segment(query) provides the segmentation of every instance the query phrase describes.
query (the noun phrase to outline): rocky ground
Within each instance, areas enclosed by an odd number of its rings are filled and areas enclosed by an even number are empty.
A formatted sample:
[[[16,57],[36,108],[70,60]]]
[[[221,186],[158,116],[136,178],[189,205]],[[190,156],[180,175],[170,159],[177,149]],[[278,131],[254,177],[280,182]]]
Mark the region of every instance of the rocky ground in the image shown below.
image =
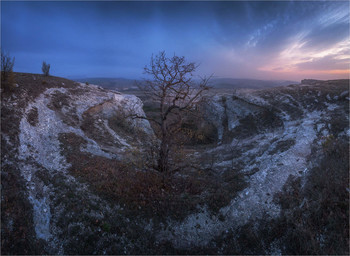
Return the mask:
[[[187,146],[179,157],[185,164],[177,173],[165,177],[147,167],[155,135],[147,120],[129,118],[134,114],[141,115],[152,114],[139,98],[104,89],[98,86],[79,83],[61,78],[31,74],[15,73],[16,86],[10,91],[4,91],[1,96],[1,179],[1,215],[2,254],[247,254],[292,254],[309,253],[348,254],[349,178],[348,170],[349,112],[349,80],[320,81],[304,79],[301,84],[260,90],[238,90],[209,96],[202,108],[205,114],[204,128],[212,134],[210,143]],[[293,226],[300,221],[302,226]]]

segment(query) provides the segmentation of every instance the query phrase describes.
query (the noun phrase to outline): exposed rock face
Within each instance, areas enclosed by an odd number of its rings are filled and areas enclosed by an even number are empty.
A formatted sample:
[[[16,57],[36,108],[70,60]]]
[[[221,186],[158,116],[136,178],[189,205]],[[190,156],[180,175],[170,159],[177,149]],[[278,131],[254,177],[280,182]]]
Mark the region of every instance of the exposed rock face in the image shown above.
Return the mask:
[[[165,231],[160,233],[159,237],[170,237],[176,247],[183,248],[190,248],[194,246],[207,246],[213,237],[236,225],[243,225],[249,221],[261,218],[276,218],[280,212],[280,206],[272,199],[280,191],[290,175],[301,177],[306,177],[311,166],[309,158],[313,146],[321,144],[325,135],[336,134],[344,135],[349,131],[348,120],[348,101],[345,97],[348,93],[348,80],[318,81],[303,80],[303,84],[264,90],[237,90],[234,95],[224,94],[215,96],[209,100],[206,106],[207,119],[217,126],[219,142],[225,141],[227,142],[208,151],[202,159],[215,159],[214,165],[207,160],[207,167],[211,166],[219,171],[227,168],[240,169],[249,177],[249,186],[231,201],[230,205],[221,209],[221,214],[225,217],[225,221],[220,221],[218,217],[211,216],[204,208],[201,213],[190,215],[183,223],[175,223]],[[340,129],[334,128],[339,125]]]
[[[47,90],[28,105],[20,124],[20,140],[19,159],[23,160],[31,159],[37,164],[52,172],[65,172],[70,165],[67,163],[65,158],[61,153],[59,135],[63,133],[74,133],[89,142],[80,150],[91,154],[108,158],[121,158],[119,154],[126,148],[131,147],[132,144],[139,143],[132,132],[119,134],[109,126],[108,120],[112,118],[119,118],[128,125],[130,130],[136,127],[145,133],[151,134],[152,132],[148,122],[143,119],[136,119],[126,120],[127,115],[135,114],[144,116],[142,108],[142,102],[134,96],[130,95],[123,95],[102,90],[92,85],[81,84],[74,89],[56,88],[51,88]],[[33,188],[33,193],[30,198],[34,206],[34,223],[37,237],[46,240],[50,239],[50,219],[51,215],[50,210],[49,200],[46,196],[38,200],[36,193],[37,189]],[[35,169],[22,166],[22,173],[29,185],[31,184]],[[32,109],[37,109],[38,115],[38,120],[35,125],[28,123],[28,115]],[[86,125],[87,119],[89,119],[88,125]],[[50,192],[45,191],[44,195]],[[33,186],[39,185],[34,183]]]
[[[273,107],[271,106],[261,98],[249,98],[239,97],[236,95],[215,95],[206,101],[205,107],[206,118],[215,125],[218,131],[218,136],[219,143],[225,141],[232,140],[233,133],[236,129],[237,131],[235,135],[244,136],[249,136],[251,131],[242,131],[240,128],[244,127],[246,129],[254,128],[264,129],[269,128],[261,122],[266,122],[266,117],[277,120],[270,120],[270,125],[277,126],[282,124],[281,120],[278,120],[277,111],[272,111]],[[225,138],[231,135],[231,138]],[[260,127],[256,127],[256,125],[260,125]],[[273,122],[279,122],[278,124]],[[253,132],[259,131],[257,130]]]
[[[23,117],[20,123],[20,129],[19,140],[20,144],[19,153],[19,159],[24,160],[31,157],[37,164],[49,170],[56,170],[63,171],[69,167],[60,151],[60,143],[58,139],[59,135],[63,133],[74,133],[87,141],[87,145],[79,150],[95,155],[111,158],[121,158],[118,153],[122,153],[124,149],[130,147],[134,144],[140,143],[134,135],[135,131],[151,135],[152,131],[148,122],[143,119],[133,119],[127,117],[133,114],[144,116],[142,108],[142,103],[136,96],[128,95],[122,95],[116,92],[102,90],[95,86],[79,84],[74,88],[50,88],[45,91],[25,108]],[[130,131],[121,133],[112,126],[111,128],[109,122],[112,118],[119,119]],[[30,116],[33,110],[37,112],[34,124]]]
[[[323,139],[331,134],[349,136],[348,117],[349,92],[348,81],[323,81],[303,80],[302,84],[262,90],[238,90],[233,93],[221,93],[209,98],[204,107],[207,121],[216,127],[218,143],[201,149],[194,149],[189,159],[203,170],[210,170],[217,175],[239,171],[245,178],[248,186],[243,190],[215,215],[211,214],[206,205],[202,205],[197,212],[189,215],[181,222],[170,219],[158,225],[147,219],[131,219],[124,210],[124,206],[114,204],[105,198],[100,198],[89,183],[79,179],[79,172],[93,169],[93,178],[103,174],[104,161],[112,165],[129,161],[127,152],[137,148],[143,148],[154,135],[149,122],[140,118],[132,119],[132,115],[144,116],[142,101],[137,97],[103,89],[97,86],[82,84],[59,78],[44,78],[38,75],[17,74],[18,87],[14,93],[2,96],[2,176],[10,185],[14,179],[22,186],[23,202],[28,203],[31,214],[26,218],[27,228],[33,230],[30,244],[41,244],[42,249],[33,252],[40,254],[125,254],[138,252],[158,254],[165,253],[164,244],[170,244],[172,249],[189,250],[194,247],[215,247],[212,239],[223,234],[230,228],[239,227],[248,222],[264,218],[272,219],[279,215],[280,207],[274,200],[274,196],[281,191],[289,176],[306,177],[312,165],[309,157],[313,146],[321,146]],[[9,210],[8,195],[12,190],[11,186],[4,183],[2,198],[2,237],[12,235],[14,223],[22,216],[13,209]],[[141,251],[150,244],[154,247],[148,251]],[[12,248],[8,253],[21,253]],[[90,168],[94,162],[99,164]]]
[[[71,164],[67,162],[60,138],[65,134],[70,134],[86,142],[79,150],[84,153],[109,159],[122,159],[124,150],[139,146],[149,138],[153,137],[153,132],[147,120],[138,118],[131,119],[131,115],[144,116],[141,100],[132,95],[125,95],[115,92],[104,90],[97,86],[74,83],[67,87],[62,81],[64,87],[52,85],[42,88],[43,92],[21,106],[19,115],[18,132],[11,138],[12,131],[5,130],[1,138],[7,142],[4,148],[14,146],[12,140],[18,144],[14,154],[8,159],[7,150],[2,157],[2,165],[13,165],[18,167],[26,185],[28,198],[33,208],[33,224],[37,240],[41,239],[47,242],[46,251],[50,253],[64,253],[62,237],[65,231],[57,227],[59,219],[63,217],[60,213],[65,214],[68,206],[64,203],[59,204],[55,201],[62,200],[66,192],[59,186],[49,183],[58,175],[66,185],[76,187],[76,196],[83,193],[92,203],[101,204],[108,209],[110,208],[87,189],[86,185],[80,183],[67,172]],[[22,92],[21,99],[17,101],[17,96],[14,94],[1,103],[4,110],[18,107],[20,101],[25,101],[26,91]],[[10,116],[6,116],[7,119],[13,121]],[[97,210],[92,215],[98,215]],[[63,190],[58,194],[57,189]],[[56,78],[52,83],[57,82]],[[70,222],[71,226],[75,222]]]
[[[19,136],[21,145],[20,151],[21,157],[25,158],[29,155],[33,156],[37,162],[49,169],[64,169],[64,160],[59,153],[59,148],[58,135],[61,133],[74,133],[88,141],[87,147],[81,149],[92,154],[112,158],[119,158],[118,153],[127,147],[138,142],[133,135],[133,132],[120,134],[111,127],[109,121],[114,118],[124,122],[130,131],[137,129],[147,134],[153,134],[148,122],[143,119],[133,119],[127,117],[133,114],[144,116],[142,108],[142,102],[136,97],[132,95],[122,95],[116,92],[112,92],[101,90],[97,87],[80,84],[80,85],[72,89],[58,88],[51,88],[47,90],[28,105],[25,111],[25,115],[20,124],[21,135]],[[37,111],[38,115],[36,124],[33,125],[28,117],[33,109]],[[93,137],[94,133],[98,136]],[[108,147],[109,143],[112,147]]]
[[[219,93],[209,98],[204,106],[207,119],[217,127],[219,142],[225,141],[230,142],[233,138],[250,136],[259,133],[263,133],[272,129],[282,128],[287,121],[299,120],[313,111],[319,110],[326,111],[333,111],[346,103],[348,94],[348,80],[323,81],[319,80],[306,79],[299,85],[291,85],[287,87],[281,87],[270,89],[257,90],[247,89],[243,89],[235,90],[234,94],[223,93]]]

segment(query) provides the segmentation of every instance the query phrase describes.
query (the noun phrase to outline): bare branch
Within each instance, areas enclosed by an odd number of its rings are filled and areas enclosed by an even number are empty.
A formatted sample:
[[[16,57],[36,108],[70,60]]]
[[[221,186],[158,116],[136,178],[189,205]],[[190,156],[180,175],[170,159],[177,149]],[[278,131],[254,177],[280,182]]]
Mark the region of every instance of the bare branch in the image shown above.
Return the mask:
[[[142,119],[150,121],[155,123],[159,125],[160,127],[161,125],[161,123],[153,118],[151,118],[143,116],[136,115],[132,115],[131,117],[130,115],[130,118],[135,119]]]
[[[183,56],[181,57],[175,55],[170,58],[167,57],[164,51],[155,56],[153,54],[149,66],[144,67],[144,73],[151,76],[154,80],[144,80],[143,85],[139,87],[146,95],[159,104],[159,113],[160,121],[148,117],[138,116],[134,116],[134,118],[142,118],[154,122],[159,126],[160,130],[159,136],[161,141],[159,150],[158,169],[165,172],[169,171],[168,161],[170,148],[175,146],[174,136],[181,131],[184,113],[192,111],[196,104],[200,102],[204,91],[209,90],[208,82],[211,77],[207,78],[201,78],[201,82],[197,84],[192,81],[193,74],[198,66],[193,62],[187,62]]]

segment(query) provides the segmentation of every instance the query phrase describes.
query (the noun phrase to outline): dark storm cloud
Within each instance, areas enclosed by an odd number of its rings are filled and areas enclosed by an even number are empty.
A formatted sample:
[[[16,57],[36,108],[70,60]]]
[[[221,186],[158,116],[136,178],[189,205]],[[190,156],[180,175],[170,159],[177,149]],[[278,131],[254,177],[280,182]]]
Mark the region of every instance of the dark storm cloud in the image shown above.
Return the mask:
[[[45,60],[50,63],[55,74],[63,76],[81,76],[138,77],[142,75],[142,67],[149,63],[150,54],[165,50],[170,54],[175,53],[201,63],[200,72],[208,74],[214,73],[221,76],[234,77],[250,76],[264,78],[267,71],[261,72],[261,67],[271,66],[291,46],[301,44],[297,51],[323,51],[336,45],[349,38],[349,2],[313,2],[293,1],[287,2],[263,1],[251,2],[239,1],[241,2],[2,2],[1,16],[1,47],[16,58],[15,71],[40,72],[41,61]],[[273,71],[281,70],[278,63],[270,68],[269,79]],[[321,54],[320,58],[327,60],[329,65],[335,64],[330,59]],[[294,67],[301,67],[304,65],[296,63]]]

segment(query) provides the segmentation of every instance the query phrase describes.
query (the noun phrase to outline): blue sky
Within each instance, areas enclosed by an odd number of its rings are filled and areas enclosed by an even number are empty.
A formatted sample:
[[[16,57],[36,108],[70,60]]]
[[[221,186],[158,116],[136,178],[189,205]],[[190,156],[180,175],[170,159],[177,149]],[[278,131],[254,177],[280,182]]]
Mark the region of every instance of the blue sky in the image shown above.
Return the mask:
[[[1,1],[1,48],[16,58],[14,70],[18,72],[40,73],[42,61],[50,62],[52,75],[67,77],[113,77],[142,78],[143,67],[149,63],[151,55],[163,50],[169,55],[185,56],[188,60],[200,63],[198,75],[214,75],[219,77],[299,80],[305,78],[328,79],[349,77],[350,49],[349,26],[349,1],[288,1],[278,2],[274,1],[188,2],[118,2],[69,1],[51,2],[7,2]]]

